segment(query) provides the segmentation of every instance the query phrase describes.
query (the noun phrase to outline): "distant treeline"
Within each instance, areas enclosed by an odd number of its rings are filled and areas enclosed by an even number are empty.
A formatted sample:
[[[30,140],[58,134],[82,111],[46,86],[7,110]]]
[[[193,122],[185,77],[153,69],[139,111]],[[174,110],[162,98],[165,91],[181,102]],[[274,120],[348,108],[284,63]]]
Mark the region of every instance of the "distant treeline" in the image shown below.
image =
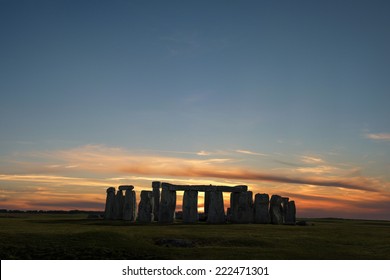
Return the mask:
[[[102,215],[105,213],[102,211],[95,211],[75,210],[30,210],[14,210],[0,209],[0,213],[24,213],[37,214],[41,213],[50,214],[91,214]]]

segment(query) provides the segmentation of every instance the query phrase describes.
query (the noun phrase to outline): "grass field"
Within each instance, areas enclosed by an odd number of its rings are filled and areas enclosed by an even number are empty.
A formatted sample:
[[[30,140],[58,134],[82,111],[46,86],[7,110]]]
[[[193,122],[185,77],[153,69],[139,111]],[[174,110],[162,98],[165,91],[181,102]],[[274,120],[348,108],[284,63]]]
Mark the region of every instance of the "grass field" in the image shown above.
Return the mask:
[[[8,214],[0,214],[0,259],[7,259],[321,259],[390,259],[390,221],[380,221],[331,219],[310,219],[311,226],[285,226],[248,224],[244,225],[231,224],[221,225],[210,225],[201,223],[196,225],[186,225],[182,224],[164,225],[153,224],[149,225],[131,224],[120,221],[88,220],[85,214]]]

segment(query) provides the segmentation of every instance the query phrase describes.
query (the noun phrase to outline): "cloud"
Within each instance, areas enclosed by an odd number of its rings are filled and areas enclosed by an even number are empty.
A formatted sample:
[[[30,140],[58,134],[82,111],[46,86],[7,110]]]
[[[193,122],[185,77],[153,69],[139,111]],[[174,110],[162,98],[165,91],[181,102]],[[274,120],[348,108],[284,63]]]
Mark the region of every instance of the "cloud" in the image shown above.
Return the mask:
[[[54,183],[63,181],[69,184],[89,184],[85,178],[87,173],[92,178],[109,178],[125,176],[164,177],[195,179],[216,179],[246,182],[251,181],[296,184],[325,187],[331,187],[374,192],[381,190],[382,182],[360,176],[351,177],[335,176],[336,174],[331,174],[332,167],[301,168],[299,173],[295,170],[291,170],[291,174],[257,170],[253,167],[243,166],[238,162],[228,158],[198,158],[141,154],[120,148],[107,147],[102,145],[89,145],[81,147],[65,150],[34,153],[35,160],[32,164],[27,161],[25,166],[21,165],[16,166],[18,171],[23,167],[32,174],[44,174],[42,175],[8,175],[8,180],[33,181],[43,181],[49,183]],[[324,162],[319,157],[303,156],[302,160],[313,163]],[[54,165],[62,165],[58,168],[47,168],[48,162]],[[95,180],[97,186],[101,186],[108,181]],[[54,175],[50,176],[46,173],[56,171]],[[40,161],[45,162],[44,166],[36,163]],[[77,165],[77,168],[67,168],[65,167]],[[1,175],[0,179],[4,180],[6,175]],[[95,179],[90,179],[89,185],[93,183]],[[80,177],[74,176],[80,173]],[[62,176],[68,174],[70,176]]]
[[[283,183],[311,185],[318,186],[343,188],[347,189],[368,191],[373,192],[379,191],[373,187],[361,184],[355,180],[347,179],[331,179],[319,177],[305,177],[307,178],[292,177],[254,171],[245,170],[237,168],[205,168],[193,166],[170,166],[163,170],[155,169],[154,167],[150,166],[141,169],[140,166],[130,166],[122,169],[123,173],[138,174],[149,174],[164,175],[184,177],[192,177],[215,178],[250,181],[262,181]]]
[[[311,167],[302,167],[296,168],[297,171],[302,173],[306,173],[323,174],[329,174],[334,171],[336,170],[336,168],[331,166],[323,165],[319,166]]]
[[[390,133],[378,133],[376,134],[366,134],[365,137],[372,140],[385,141],[390,141]]]
[[[235,152],[245,154],[251,155],[262,156],[267,156],[266,154],[260,153],[255,152],[247,150],[242,150],[238,149],[240,150],[235,150]]]
[[[107,183],[101,181],[93,178],[87,178],[71,177],[63,176],[47,175],[25,174],[22,175],[18,174],[0,174],[0,181],[6,181],[10,182],[14,181],[21,182],[26,182],[39,183],[48,184],[54,186],[65,186],[69,185],[78,186],[100,186],[102,187],[107,186]]]
[[[206,156],[210,155],[210,153],[203,150],[196,153],[196,154],[200,156]]]
[[[306,163],[313,164],[324,163],[324,160],[318,157],[308,156],[301,156],[301,161]]]

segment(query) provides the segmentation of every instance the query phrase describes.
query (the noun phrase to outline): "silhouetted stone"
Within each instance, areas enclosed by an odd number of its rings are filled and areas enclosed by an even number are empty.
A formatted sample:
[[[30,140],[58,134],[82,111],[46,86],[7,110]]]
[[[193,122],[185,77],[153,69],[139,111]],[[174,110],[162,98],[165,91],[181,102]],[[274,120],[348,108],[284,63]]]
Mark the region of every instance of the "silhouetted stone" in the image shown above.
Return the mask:
[[[163,188],[162,187],[160,204],[159,211],[159,220],[158,218],[159,223],[173,223],[174,221],[175,212],[176,204],[176,191],[171,191],[167,189]]]
[[[186,223],[196,223],[198,220],[198,191],[188,190],[184,192],[182,210],[183,208],[183,222]]]
[[[231,220],[232,223],[252,223],[253,221],[253,204],[252,193],[251,191],[248,191],[244,192],[239,192],[231,193],[231,197],[230,201]]]
[[[160,192],[161,182],[157,181],[153,181],[155,182],[152,182],[153,195],[154,203],[154,220],[157,221],[158,221],[159,212],[160,196]]]
[[[120,220],[123,219],[123,213],[124,199],[123,192],[122,190],[118,190],[116,195],[115,198],[115,205],[114,209],[115,209],[114,219]]]
[[[123,220],[128,221],[135,221],[136,217],[136,196],[135,191],[131,190],[132,189],[127,189],[125,193],[123,209]]]
[[[183,211],[175,211],[175,221],[182,220],[183,220]]]
[[[152,191],[141,191],[141,199],[139,205],[138,218],[137,220],[142,223],[149,223],[153,221],[153,210],[154,206],[153,193]]]
[[[209,202],[208,213],[207,222],[209,223],[218,224],[225,223],[225,214],[224,210],[223,193],[220,191],[213,191],[209,192]]]
[[[227,222],[231,222],[232,218],[231,208],[229,206],[226,210],[226,220]]]
[[[108,220],[114,219],[115,211],[115,188],[113,187],[109,187],[106,192],[107,192],[105,208],[104,219],[110,219]]]
[[[282,197],[282,211],[283,223],[286,224],[286,218],[288,206],[289,198],[287,197]]]
[[[289,203],[288,201],[288,207],[287,205],[286,213],[285,224],[291,225],[295,225],[296,221],[296,210],[295,203],[294,201],[290,201]]]
[[[267,194],[257,194],[255,195],[254,208],[254,223],[265,224],[269,224],[270,222],[269,201],[269,195]]]
[[[204,192],[204,214],[207,221],[207,218],[209,210],[210,197],[210,193],[208,192]]]
[[[282,200],[281,196],[277,195],[272,195],[270,202],[270,213],[271,223],[274,224],[283,224],[282,207]]]

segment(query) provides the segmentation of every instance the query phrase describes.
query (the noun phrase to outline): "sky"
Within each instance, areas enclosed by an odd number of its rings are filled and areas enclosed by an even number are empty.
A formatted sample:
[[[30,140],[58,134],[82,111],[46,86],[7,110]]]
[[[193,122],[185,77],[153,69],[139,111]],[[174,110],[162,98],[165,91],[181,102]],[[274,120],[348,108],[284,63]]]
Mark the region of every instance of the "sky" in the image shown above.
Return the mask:
[[[172,1],[0,0],[0,208],[31,210],[39,209],[48,210],[61,209],[104,210],[106,188],[123,184],[133,184],[137,192],[151,189],[151,181],[189,184],[247,185],[253,193],[280,194],[296,202],[298,217],[330,217],[390,220],[390,9],[389,1],[227,1]],[[225,195],[225,208],[229,203],[229,197]],[[179,193],[178,208],[182,202]]]

